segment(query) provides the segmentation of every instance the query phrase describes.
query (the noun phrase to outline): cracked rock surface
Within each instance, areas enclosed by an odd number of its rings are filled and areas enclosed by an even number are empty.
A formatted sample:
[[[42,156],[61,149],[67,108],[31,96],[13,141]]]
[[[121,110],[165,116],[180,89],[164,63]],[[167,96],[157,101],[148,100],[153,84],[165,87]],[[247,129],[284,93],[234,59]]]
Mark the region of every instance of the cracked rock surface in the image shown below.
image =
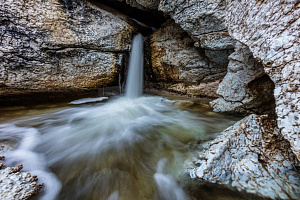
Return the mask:
[[[289,142],[285,140],[276,127],[276,121],[270,119],[265,115],[256,115],[252,114],[238,122],[221,133],[216,139],[209,143],[209,147],[199,154],[199,159],[194,163],[199,166],[190,171],[192,177],[206,180],[215,183],[219,183],[228,184],[239,189],[273,199],[299,199],[300,179],[299,162],[294,162],[297,160],[290,148]]]
[[[300,105],[300,42],[300,4],[298,0],[283,1],[279,0],[255,1],[257,0],[227,0],[226,15],[226,22],[230,35],[235,39],[248,46],[253,55],[263,63],[265,71],[270,77],[275,84],[274,94],[276,105],[277,123],[283,136],[290,142],[291,148],[299,160],[300,160]]]
[[[65,1],[53,0],[49,1],[37,0],[22,1],[4,0],[0,0],[0,79],[1,93],[5,93],[5,89],[9,88],[39,90],[39,91],[88,89],[111,84],[116,81],[122,64],[125,52],[129,51],[130,48],[132,33],[135,29],[127,23],[123,16],[114,15],[104,10],[100,9],[85,1],[73,0],[75,1]]]

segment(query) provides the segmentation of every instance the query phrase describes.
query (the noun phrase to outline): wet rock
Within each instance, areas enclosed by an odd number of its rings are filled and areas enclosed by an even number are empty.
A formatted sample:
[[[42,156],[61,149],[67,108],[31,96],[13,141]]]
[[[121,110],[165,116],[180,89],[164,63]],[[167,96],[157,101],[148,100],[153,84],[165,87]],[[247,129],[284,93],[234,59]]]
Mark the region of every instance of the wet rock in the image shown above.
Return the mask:
[[[199,157],[195,164],[199,166],[191,170],[191,176],[194,178],[203,179],[215,183],[230,184],[232,187],[262,196],[274,199],[299,199],[300,184],[299,167],[299,163],[290,148],[289,142],[285,140],[276,127],[276,121],[270,119],[265,115],[250,115],[224,131],[214,140],[210,143],[208,148],[199,154]]]
[[[173,105],[180,108],[186,108],[190,107],[194,105],[194,102],[193,101],[185,100],[175,100],[174,104]]]
[[[14,89],[45,91],[65,91],[90,89],[113,84],[117,82],[125,54],[130,49],[131,39],[134,28],[127,22],[123,16],[110,13],[95,6],[85,1],[73,0],[75,1],[41,1],[43,0],[22,2],[9,0],[0,0],[0,30],[1,34],[0,51],[0,79],[1,91],[5,93],[7,88]]]
[[[211,104],[215,111],[220,112],[228,112],[251,113],[255,113],[262,114],[266,113],[275,114],[274,106],[275,104],[273,92],[274,90],[274,84],[266,74],[265,75],[264,69],[262,64],[256,61],[247,46],[237,43],[234,53],[230,55],[229,60],[228,71],[226,75],[220,84],[217,92],[221,97],[211,102]]]
[[[274,94],[276,103],[276,112],[278,125],[282,134],[290,143],[292,150],[300,161],[300,139],[299,135],[300,129],[300,122],[299,118],[300,112],[300,66],[299,62],[300,56],[300,49],[299,51],[300,41],[299,39],[300,35],[300,5],[298,0],[284,1],[277,0],[273,1],[238,0],[228,0],[226,8],[226,22],[230,35],[237,40],[248,46],[254,57],[263,63],[265,71],[270,77],[275,84]]]
[[[198,96],[216,96],[215,90],[216,92],[217,87],[212,87],[208,90],[206,89],[206,85],[217,85],[226,73],[226,65],[219,65],[213,62],[211,62],[204,52],[198,49],[193,46],[194,41],[176,24],[171,19],[159,29],[152,34],[150,39],[151,55],[152,67],[154,75],[157,81],[166,84],[161,86],[165,89],[186,94]]]
[[[37,182],[37,178],[29,173],[27,172],[21,172],[20,170],[22,169],[22,165],[18,165],[20,166],[12,167],[7,167],[3,169],[0,169],[0,197],[1,199],[10,200],[20,199],[21,200],[29,199],[29,198],[37,193],[43,186],[44,185],[38,185]]]
[[[203,97],[208,97],[215,98],[220,96],[216,93],[221,80],[216,80],[216,81],[204,83],[195,84],[191,85],[183,83],[176,83],[169,86],[168,85],[168,90],[177,92],[178,93],[184,94],[188,95],[192,97],[194,96]]]

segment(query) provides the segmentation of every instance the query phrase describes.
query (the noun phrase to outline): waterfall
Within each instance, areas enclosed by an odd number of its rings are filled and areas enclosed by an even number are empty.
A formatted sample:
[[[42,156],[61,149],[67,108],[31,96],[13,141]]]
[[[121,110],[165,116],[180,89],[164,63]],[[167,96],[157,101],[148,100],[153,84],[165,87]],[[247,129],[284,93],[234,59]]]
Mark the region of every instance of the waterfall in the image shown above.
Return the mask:
[[[137,34],[133,39],[131,52],[130,57],[129,66],[129,70],[127,78],[125,93],[127,98],[136,98],[142,95],[143,89],[143,63],[144,59],[143,46],[143,37],[141,34]]]

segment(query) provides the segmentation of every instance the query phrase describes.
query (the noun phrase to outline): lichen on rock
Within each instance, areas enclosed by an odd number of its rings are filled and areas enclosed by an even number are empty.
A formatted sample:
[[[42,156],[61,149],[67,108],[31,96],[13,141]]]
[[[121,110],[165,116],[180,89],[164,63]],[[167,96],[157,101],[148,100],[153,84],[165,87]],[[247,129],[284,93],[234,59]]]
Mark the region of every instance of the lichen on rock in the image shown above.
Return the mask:
[[[199,166],[191,170],[191,177],[205,180],[211,182],[216,183],[228,184],[240,190],[244,190],[250,193],[254,193],[264,197],[268,197],[274,199],[296,199],[300,197],[299,188],[300,188],[299,163],[296,162],[297,159],[291,150],[289,142],[285,140],[276,127],[276,121],[271,119],[266,115],[256,115],[252,114],[238,122],[221,133],[216,139],[209,143],[209,148],[200,153],[198,160],[194,163]]]

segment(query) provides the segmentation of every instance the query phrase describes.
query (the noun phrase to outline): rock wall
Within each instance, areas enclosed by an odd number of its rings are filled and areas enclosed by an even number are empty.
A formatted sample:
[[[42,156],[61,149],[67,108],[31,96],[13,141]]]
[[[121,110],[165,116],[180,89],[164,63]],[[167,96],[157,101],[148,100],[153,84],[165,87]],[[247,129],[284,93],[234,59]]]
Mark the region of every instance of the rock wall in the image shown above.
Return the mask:
[[[263,65],[255,60],[253,56],[248,47],[238,42],[236,44],[235,52],[229,56],[228,72],[219,86],[217,92],[221,97],[211,102],[212,106],[216,112],[227,112],[248,113],[267,114],[275,115],[275,102],[273,93],[274,89],[274,84],[269,77],[265,74]]]
[[[200,178],[215,183],[219,183],[228,184],[239,189],[273,199],[298,199],[300,195],[299,189],[300,185],[299,171],[296,171],[300,164],[295,164],[296,157],[291,150],[289,142],[285,140],[276,127],[276,121],[270,119],[265,115],[250,115],[224,131],[219,136],[209,144],[209,148],[199,154],[199,159],[194,163],[200,167],[191,170],[191,177],[196,178]]]
[[[175,21],[175,22],[181,26],[183,30],[187,32],[196,43],[195,46],[207,49],[214,50],[232,49],[234,46],[234,41],[229,35],[226,28],[224,19],[225,15],[225,0],[208,1],[206,0],[179,0],[175,1],[171,0],[161,0],[159,5],[159,9],[165,13],[170,15]]]
[[[180,93],[197,96],[204,96],[217,97],[216,90],[220,81],[221,81],[226,72],[226,64],[221,65],[213,62],[207,57],[204,50],[196,49],[193,44],[195,42],[182,30],[180,26],[174,23],[173,20],[170,20],[161,26],[162,27],[153,33],[150,38],[152,68],[157,81],[161,88]],[[207,87],[208,84],[211,87]]]
[[[22,1],[0,0],[0,31],[1,35],[0,40],[0,85],[1,95],[10,89],[15,90],[26,89],[42,91],[75,90],[89,89],[114,84],[117,80],[125,54],[130,48],[131,40],[134,29],[121,15],[114,15],[106,11],[96,7],[85,1],[74,0],[74,1],[53,0],[49,1],[37,0]]]
[[[249,47],[255,58],[259,59],[264,65],[265,70],[275,84],[274,94],[276,102],[276,110],[278,126],[283,135],[290,143],[293,151],[300,161],[300,139],[299,135],[300,131],[300,91],[299,87],[300,79],[300,26],[300,4],[298,0],[283,1],[279,0],[255,1],[257,0],[227,0],[226,15],[226,22],[230,35],[244,44]]]
[[[193,96],[218,97],[216,90],[225,73],[229,61],[228,57],[233,51],[235,41],[229,35],[225,26],[224,16],[225,14],[225,1],[197,1],[195,0],[181,1],[161,0],[158,9],[171,17],[177,25],[176,32],[179,30],[178,24],[181,28],[180,32],[181,38],[166,32],[174,32],[174,29],[167,30],[165,26],[161,28],[165,30],[157,31],[152,37],[152,41],[158,40],[157,37],[166,38],[168,34],[170,39],[163,42],[159,42],[160,47],[152,51],[154,55],[152,60],[154,71],[160,68],[157,74],[158,79],[166,79],[165,72],[169,74],[174,73],[173,77],[168,81],[172,82],[167,86],[169,90]],[[183,37],[182,35],[188,33],[191,39],[186,39],[185,46],[182,45]],[[166,44],[170,41],[173,41],[173,45]],[[158,36],[158,34],[163,34],[166,36]],[[167,47],[161,48],[164,44]],[[160,54],[161,59],[157,57]],[[178,53],[180,48],[181,53]],[[181,76],[183,73],[185,77]],[[195,47],[192,46],[193,42]],[[186,35],[184,38],[188,38]],[[181,80],[178,80],[180,76]]]

